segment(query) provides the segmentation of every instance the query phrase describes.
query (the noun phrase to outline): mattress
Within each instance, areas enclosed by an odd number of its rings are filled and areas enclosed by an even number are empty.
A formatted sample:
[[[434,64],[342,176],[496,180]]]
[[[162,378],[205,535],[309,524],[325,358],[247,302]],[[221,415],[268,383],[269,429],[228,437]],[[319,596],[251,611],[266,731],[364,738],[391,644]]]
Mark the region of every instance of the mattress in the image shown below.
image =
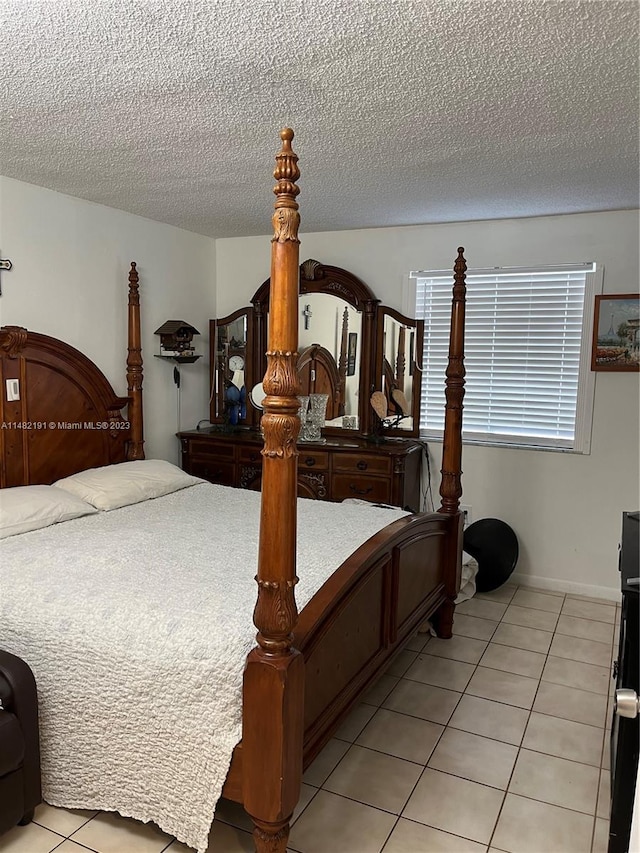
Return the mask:
[[[0,647],[24,658],[34,670],[39,694],[44,799],[55,806],[109,810],[144,821],[151,821],[189,846],[205,852],[216,803],[222,790],[234,748],[241,738],[241,696],[244,661],[256,641],[252,613],[255,606],[260,494],[201,483],[166,496],[109,512],[102,512],[0,541]],[[298,606],[300,610],[341,563],[374,533],[407,513],[367,505],[298,500]]]

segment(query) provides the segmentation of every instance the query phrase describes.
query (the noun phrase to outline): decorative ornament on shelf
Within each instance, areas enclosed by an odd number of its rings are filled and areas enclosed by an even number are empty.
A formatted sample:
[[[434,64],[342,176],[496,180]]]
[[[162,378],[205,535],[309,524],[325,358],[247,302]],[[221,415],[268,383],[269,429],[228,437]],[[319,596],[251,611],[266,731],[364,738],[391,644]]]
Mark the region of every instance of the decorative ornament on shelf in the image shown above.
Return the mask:
[[[263,407],[264,398],[266,397],[266,393],[264,390],[263,383],[259,381],[252,389],[250,393],[249,398],[254,407],[262,411]]]
[[[155,334],[160,336],[160,351],[156,357],[172,359],[176,362],[182,364],[192,363],[203,356],[196,354],[192,341],[194,335],[201,335],[196,328],[182,320],[169,320],[156,330]]]
[[[371,396],[370,402],[373,409],[380,421],[384,421],[387,416],[387,410],[388,406],[386,397],[382,391],[374,391]]]
[[[411,414],[409,405],[406,396],[399,388],[394,388],[391,393],[393,403],[396,409],[396,417],[399,413],[403,417],[407,417]]]
[[[371,394],[370,403],[377,417],[377,427],[376,431],[377,435],[381,437],[384,429],[396,427],[406,418],[411,416],[411,410],[405,395],[399,388],[395,387],[390,391],[390,399],[381,391],[375,391]]]

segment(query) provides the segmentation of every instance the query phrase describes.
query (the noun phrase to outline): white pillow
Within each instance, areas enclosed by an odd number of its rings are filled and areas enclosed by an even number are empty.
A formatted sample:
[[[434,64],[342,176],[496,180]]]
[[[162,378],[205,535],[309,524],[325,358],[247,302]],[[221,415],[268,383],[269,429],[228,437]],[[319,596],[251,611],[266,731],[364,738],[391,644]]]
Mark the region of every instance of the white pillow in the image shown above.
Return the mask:
[[[164,460],[138,460],[85,470],[56,482],[55,486],[73,494],[100,510],[111,510],[167,494],[205,481],[187,474],[176,466]]]
[[[55,523],[95,513],[96,509],[76,496],[61,489],[45,485],[32,485],[0,489],[0,539],[49,526]]]

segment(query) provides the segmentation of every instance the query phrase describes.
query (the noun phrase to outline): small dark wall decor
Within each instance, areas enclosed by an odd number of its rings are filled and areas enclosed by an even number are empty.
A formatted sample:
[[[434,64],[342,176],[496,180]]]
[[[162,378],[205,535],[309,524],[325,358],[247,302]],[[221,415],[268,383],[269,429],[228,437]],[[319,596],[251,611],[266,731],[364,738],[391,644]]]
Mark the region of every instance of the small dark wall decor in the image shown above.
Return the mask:
[[[591,367],[593,371],[612,372],[636,372],[640,370],[640,294],[627,294],[595,296],[595,309]]]
[[[347,376],[355,375],[356,369],[357,342],[358,334],[352,331],[348,336],[347,366]]]

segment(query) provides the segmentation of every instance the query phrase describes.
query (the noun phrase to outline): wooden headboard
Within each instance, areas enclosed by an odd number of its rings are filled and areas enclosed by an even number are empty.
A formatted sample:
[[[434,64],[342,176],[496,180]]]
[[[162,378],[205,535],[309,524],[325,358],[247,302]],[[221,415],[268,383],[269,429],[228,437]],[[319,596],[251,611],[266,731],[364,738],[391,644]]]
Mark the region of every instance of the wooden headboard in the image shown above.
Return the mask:
[[[326,410],[326,419],[332,419],[344,414],[344,382],[341,378],[333,355],[324,347],[319,344],[312,344],[300,353],[297,364],[300,386],[300,394],[305,395],[313,393],[326,393],[329,397]]]
[[[128,397],[119,397],[100,369],[77,349],[57,339],[16,326],[0,327],[0,487],[45,484],[85,469],[124,461],[144,458],[142,408],[142,366],[137,265],[132,262],[129,278],[128,346],[127,367]],[[17,382],[19,400],[9,400],[8,379]],[[121,412],[127,406],[126,418]]]

